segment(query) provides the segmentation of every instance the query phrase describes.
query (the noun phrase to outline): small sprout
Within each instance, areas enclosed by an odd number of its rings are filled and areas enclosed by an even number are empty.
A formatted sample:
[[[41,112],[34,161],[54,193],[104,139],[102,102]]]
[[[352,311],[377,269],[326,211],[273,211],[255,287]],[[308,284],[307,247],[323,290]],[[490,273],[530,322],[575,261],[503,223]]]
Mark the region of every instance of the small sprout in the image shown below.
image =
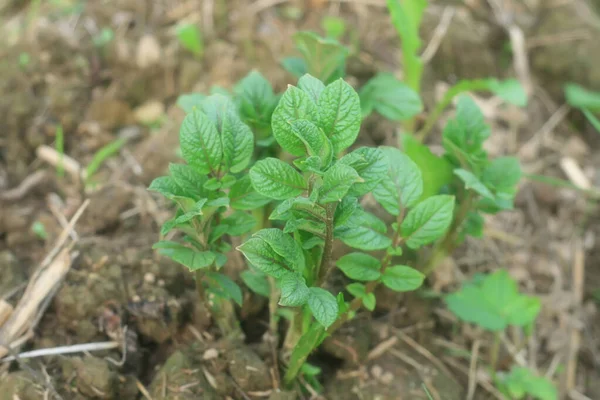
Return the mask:
[[[100,32],[93,36],[92,40],[94,45],[98,48],[102,48],[108,45],[114,38],[114,32],[111,28],[105,27],[103,28],[102,28]]]
[[[39,238],[44,241],[48,239],[49,236],[44,225],[41,221],[38,220],[33,223],[31,227],[31,231]]]
[[[196,56],[201,57],[203,53],[204,49],[204,44],[201,33],[197,26],[194,24],[180,24],[176,29],[176,34],[180,44],[187,50]]]

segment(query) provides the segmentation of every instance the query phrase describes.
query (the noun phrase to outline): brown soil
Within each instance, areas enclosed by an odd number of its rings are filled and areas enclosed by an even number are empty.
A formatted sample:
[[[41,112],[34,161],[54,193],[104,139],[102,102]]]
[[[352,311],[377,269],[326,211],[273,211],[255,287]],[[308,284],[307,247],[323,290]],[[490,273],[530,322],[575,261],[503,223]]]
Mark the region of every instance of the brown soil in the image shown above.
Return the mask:
[[[209,90],[214,84],[228,88],[255,67],[281,90],[294,81],[277,62],[294,51],[290,35],[298,29],[319,30],[323,14],[344,16],[351,31],[343,41],[360,44],[349,68],[350,80],[361,81],[380,70],[401,70],[398,41],[381,1],[363,2],[291,1],[263,7],[264,1],[65,1],[10,1],[0,2],[0,183],[0,296],[14,306],[33,272],[52,248],[67,222],[86,198],[91,202],[76,226],[75,260],[28,342],[19,351],[111,340],[126,326],[127,353],[123,363],[121,349],[0,364],[0,400],[49,398],[58,394],[65,399],[276,399],[317,398],[312,393],[281,392],[269,341],[264,339],[267,303],[246,292],[244,306],[238,313],[247,337],[246,343],[220,339],[207,311],[196,300],[192,276],[181,267],[158,256],[150,249],[170,211],[168,204],[145,189],[176,158],[177,132],[183,113],[173,104],[180,93]],[[600,286],[600,215],[597,204],[578,191],[524,180],[515,209],[488,220],[486,240],[470,240],[434,274],[428,285],[436,295],[451,291],[472,274],[506,266],[525,291],[543,297],[544,308],[533,337],[519,355],[503,353],[504,369],[516,358],[553,377],[565,398],[600,398],[600,316],[597,311]],[[361,315],[329,340],[311,361],[323,369],[321,399],[427,399],[425,387],[434,399],[464,400],[473,374],[469,374],[470,353],[475,342],[487,349],[490,337],[453,319],[439,299],[428,300],[383,292],[374,316]],[[600,137],[576,111],[559,120],[563,84],[570,80],[600,90],[598,30],[600,24],[595,3],[576,0],[570,2],[514,1],[512,18],[525,34],[533,94],[526,110],[498,105],[493,99],[478,98],[494,131],[488,150],[491,155],[518,154],[526,172],[568,179],[560,165],[563,157],[572,157],[597,189],[600,185]],[[424,19],[423,42],[429,44],[443,14],[456,9],[450,24],[426,70],[423,89],[428,107],[439,97],[440,86],[462,78],[515,77],[507,34],[485,1],[434,1]],[[59,124],[65,132],[64,152],[85,167],[98,149],[120,137],[128,139],[122,150],[103,164],[88,188],[67,172],[62,178],[35,153],[42,144],[53,148]],[[200,60],[179,47],[173,29],[180,20],[204,26],[206,52]],[[367,145],[395,144],[395,125],[376,116],[369,118],[359,141]],[[113,29],[114,39],[103,48],[92,42],[104,26]],[[21,191],[14,189],[40,170],[46,175]],[[480,382],[473,399],[495,398]],[[235,278],[242,260],[234,257],[228,270]],[[44,226],[44,238],[32,230],[34,223]],[[580,272],[584,272],[583,289],[576,284]],[[511,344],[521,339],[511,332]],[[566,378],[574,370],[574,383]]]

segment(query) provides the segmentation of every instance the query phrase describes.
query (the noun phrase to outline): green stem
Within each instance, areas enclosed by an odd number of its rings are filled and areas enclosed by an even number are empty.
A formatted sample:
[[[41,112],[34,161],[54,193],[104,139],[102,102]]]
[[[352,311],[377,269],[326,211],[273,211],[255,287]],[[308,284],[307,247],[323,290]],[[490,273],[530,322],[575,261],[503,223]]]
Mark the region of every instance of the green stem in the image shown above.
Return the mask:
[[[487,90],[489,84],[483,80],[481,81],[470,81],[468,87],[460,83],[453,86],[447,91],[442,99],[435,107],[426,120],[423,127],[416,135],[416,139],[423,143],[439,119],[444,110],[450,105],[455,96],[467,91]]]
[[[303,311],[301,307],[296,307],[298,308],[294,308],[294,314],[287,331],[286,336],[284,340],[284,348],[290,350],[295,348],[303,334]]]
[[[315,327],[321,325],[315,324],[307,334],[302,337],[298,343],[299,349],[301,346],[301,351],[293,352],[284,380],[287,385],[291,384],[295,379],[307,357],[319,344],[319,339],[325,331],[322,326],[320,334],[314,333]],[[356,297],[350,304],[348,310],[335,321],[327,330],[327,335],[331,335],[345,323],[349,320],[351,315],[359,309],[362,305],[362,299]],[[392,262],[392,256],[388,251],[382,261],[381,273],[383,274]],[[401,245],[404,240],[400,236],[398,231],[395,231],[392,241],[393,247],[397,247]],[[367,293],[372,293],[379,285],[379,281],[371,281],[366,285],[365,289]],[[403,216],[402,212],[397,218],[397,225],[400,226]]]
[[[326,216],[325,224],[326,224],[325,240],[321,261],[318,270],[318,277],[316,286],[320,287],[325,281],[330,272],[332,264],[331,261],[333,249],[333,244],[334,216],[337,203],[330,203],[325,206]]]
[[[492,382],[495,382],[496,378],[496,370],[499,353],[500,345],[501,331],[496,331],[498,332],[494,332],[494,337],[491,349],[490,350],[490,362],[492,378]]]
[[[436,269],[439,264],[453,251],[456,246],[457,237],[461,227],[472,207],[474,196],[469,192],[460,207],[450,228],[444,236],[442,240],[438,241],[435,245],[431,256],[423,268],[421,268],[423,274],[427,276]]]

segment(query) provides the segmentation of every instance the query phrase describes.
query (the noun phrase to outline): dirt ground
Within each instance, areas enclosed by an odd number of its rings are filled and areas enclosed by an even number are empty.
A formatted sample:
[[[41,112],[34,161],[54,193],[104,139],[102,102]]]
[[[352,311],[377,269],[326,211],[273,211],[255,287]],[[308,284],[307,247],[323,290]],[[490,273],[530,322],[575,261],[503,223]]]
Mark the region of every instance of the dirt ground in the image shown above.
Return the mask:
[[[126,352],[121,348],[0,363],[0,400],[56,398],[73,399],[290,399],[301,398],[280,390],[276,361],[266,334],[267,303],[248,292],[238,313],[247,337],[244,342],[220,340],[206,310],[197,305],[191,274],[150,250],[170,212],[167,202],[145,191],[152,179],[165,173],[169,162],[177,159],[178,127],[184,113],[174,105],[179,93],[208,92],[213,85],[228,88],[254,68],[270,79],[279,91],[295,81],[280,67],[279,60],[294,53],[291,35],[299,29],[320,30],[323,15],[343,16],[350,30],[342,40],[356,49],[347,71],[351,82],[358,83],[381,71],[401,71],[399,44],[382,0],[308,1],[131,0],[5,0],[0,2],[0,238],[0,326],[3,307],[15,306],[25,295],[52,299],[32,311],[20,351],[114,340],[125,325]],[[516,332],[509,332],[503,344],[502,369],[516,363],[528,366],[556,381],[562,399],[600,399],[600,210],[594,193],[523,179],[515,210],[487,219],[485,240],[469,240],[428,279],[429,298],[382,293],[374,316],[361,315],[327,341],[311,361],[322,368],[322,399],[427,399],[426,389],[435,400],[500,399],[476,353],[488,347],[491,339],[481,331],[459,323],[445,308],[439,295],[453,290],[475,273],[507,267],[526,292],[542,297],[543,309],[532,337],[524,343]],[[431,107],[447,85],[462,78],[517,77],[531,90],[528,106],[520,110],[483,95],[476,98],[493,128],[488,150],[492,156],[518,155],[526,173],[554,177],[575,185],[578,171],[591,186],[600,189],[600,137],[579,113],[566,106],[561,87],[569,81],[600,91],[600,0],[432,1],[426,13],[422,34],[427,60],[424,87],[426,107]],[[367,145],[396,144],[396,126],[376,116],[367,119],[359,141]],[[175,26],[183,21],[201,25],[206,45],[201,59],[182,49],[175,38]],[[106,160],[87,185],[74,176],[89,164],[97,150],[119,138],[127,142],[115,155]],[[24,292],[40,265],[67,273],[54,292]],[[47,151],[55,147],[58,126],[64,131],[64,153],[73,159],[61,177]],[[242,262],[238,255],[226,268],[235,279]],[[97,45],[104,28],[110,28],[115,36],[104,45]],[[83,205],[84,210],[70,235],[67,226]],[[63,252],[54,252],[61,240],[70,246]],[[438,147],[439,134],[433,134],[430,145]],[[303,398],[318,398],[316,392]]]

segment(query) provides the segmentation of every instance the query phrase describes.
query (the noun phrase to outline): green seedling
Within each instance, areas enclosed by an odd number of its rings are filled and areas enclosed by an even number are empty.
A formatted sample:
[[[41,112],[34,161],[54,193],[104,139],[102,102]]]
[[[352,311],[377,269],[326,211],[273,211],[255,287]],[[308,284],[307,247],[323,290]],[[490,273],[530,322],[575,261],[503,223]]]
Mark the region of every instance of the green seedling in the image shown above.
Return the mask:
[[[420,170],[411,159],[396,148],[359,148],[346,153],[358,135],[362,118],[359,97],[355,90],[340,78],[327,85],[309,74],[299,79],[298,86],[288,86],[272,116],[273,136],[283,150],[294,157],[291,165],[277,158],[266,158],[258,161],[250,170],[250,181],[255,191],[277,204],[269,217],[275,227],[258,230],[238,248],[254,269],[274,280],[279,290],[279,306],[293,308],[294,314],[284,343],[292,351],[284,381],[290,385],[301,370],[307,357],[325,338],[353,316],[359,308],[374,309],[376,304],[374,289],[381,284],[397,292],[413,291],[421,286],[425,275],[410,267],[393,260],[402,253],[402,248],[417,249],[442,237],[452,223],[454,196],[441,194],[422,199],[423,184]],[[358,199],[371,192],[375,198],[395,219],[390,232],[385,223],[361,207]],[[345,291],[355,299],[346,303],[344,292],[333,294],[323,286],[334,267],[338,268],[350,281]],[[332,252],[335,239],[357,250],[336,260]],[[377,258],[368,253],[385,249],[384,257]]]
[[[552,400],[557,398],[556,390],[547,379],[536,377],[529,369],[516,367],[508,374],[497,374],[496,369],[500,344],[501,335],[509,326],[520,327],[529,333],[533,328],[534,324],[541,307],[540,298],[524,295],[519,293],[516,282],[510,277],[507,271],[502,269],[486,276],[478,276],[471,282],[467,283],[458,291],[449,295],[445,299],[449,309],[463,321],[473,323],[493,333],[494,338],[489,355],[491,372],[502,391],[511,399],[522,399],[528,394],[542,400]]]
[[[584,115],[597,132],[600,133],[600,120],[593,114],[600,112],[600,92],[595,92],[589,91],[576,84],[570,83],[565,86],[565,94],[567,102],[569,105],[582,111]]]
[[[42,240],[47,240],[49,236],[43,223],[39,221],[35,221],[31,226],[31,230],[36,236]]]
[[[55,133],[55,151],[59,154],[59,158],[58,163],[56,167],[56,171],[58,178],[64,178],[64,134],[63,130],[62,125],[57,125]]]
[[[201,33],[197,26],[194,24],[180,24],[176,29],[176,34],[180,44],[187,50],[196,56],[201,57],[203,53],[204,49],[204,44]]]
[[[21,52],[19,55],[19,59],[18,63],[20,68],[23,69],[24,69],[29,65],[31,61],[31,57],[29,53],[27,52]]]
[[[350,53],[348,49],[332,38],[323,38],[311,32],[299,32],[294,37],[296,46],[303,58],[292,57],[284,59],[282,63],[284,68],[293,75],[299,78],[306,73],[310,74],[325,82],[329,82],[345,75],[347,57]],[[389,73],[381,73],[370,79],[359,91],[362,115],[364,119],[373,112],[377,112],[390,120],[399,121],[404,121],[414,117],[423,111],[423,105],[418,94],[406,84],[397,79]]]
[[[113,141],[104,146],[97,151],[90,162],[87,166],[84,172],[84,178],[86,185],[90,184],[93,176],[105,161],[120,151],[123,146],[127,143],[127,139],[121,138]]]
[[[100,32],[93,36],[92,41],[94,45],[98,48],[102,48],[108,45],[114,38],[114,32],[111,28],[105,27],[100,31]]]
[[[554,400],[558,399],[557,389],[548,378],[538,376],[529,369],[522,367],[513,367],[508,374],[498,373],[496,379],[496,384],[502,393],[510,399],[520,400],[530,396],[535,399],[544,400]]]
[[[404,81],[418,98],[421,93],[421,83],[423,72],[423,64],[419,51],[422,44],[419,33],[420,26],[424,12],[427,6],[427,0],[386,0],[392,23],[398,34],[401,44]],[[520,106],[525,106],[528,98],[521,85],[515,80],[509,80],[502,82],[495,79],[482,79],[480,80],[461,80],[446,92],[444,97],[429,115],[424,126],[416,135],[418,141],[423,141],[429,133],[443,112],[457,95],[469,91],[484,91],[491,92],[508,102]],[[395,119],[406,121],[405,127],[408,132],[412,132],[416,123],[413,118],[405,119]]]
[[[464,96],[459,99],[455,117],[448,122],[443,131],[442,142],[445,152],[441,156],[435,155],[425,146],[409,135],[404,135],[401,140],[404,151],[420,168],[424,181],[423,197],[443,192],[456,196],[458,206],[450,228],[442,240],[436,243],[432,254],[421,269],[426,275],[432,272],[441,261],[467,236],[481,237],[483,233],[483,214],[495,214],[502,211],[512,209],[518,183],[521,177],[521,171],[518,160],[513,157],[502,157],[490,160],[483,146],[491,131],[480,110],[471,98]]]
[[[392,23],[398,34],[402,45],[402,57],[404,72],[404,80],[409,87],[416,93],[420,93],[420,89],[423,70],[423,63],[418,52],[421,47],[421,42],[419,32],[422,17],[427,6],[427,0],[385,0],[391,17]]]
[[[346,23],[344,19],[339,17],[329,16],[325,16],[321,22],[321,26],[325,33],[327,37],[335,40],[339,40],[346,32]]]
[[[178,240],[163,240],[153,246],[159,253],[172,259],[195,273],[197,290],[201,300],[210,305],[214,316],[224,335],[238,334],[239,330],[230,300],[241,305],[242,295],[240,287],[232,280],[220,271],[227,261],[227,254],[231,249],[231,237],[240,236],[250,232],[256,224],[255,218],[247,211],[264,206],[270,200],[253,191],[247,172],[254,151],[254,139],[252,131],[240,118],[235,104],[228,98],[220,94],[206,96],[188,113],[183,122],[179,133],[181,152],[186,164],[171,164],[168,175],[154,180],[148,189],[160,193],[175,203],[177,210],[174,218],[164,223],[161,230],[163,236],[176,229],[184,235]]]

